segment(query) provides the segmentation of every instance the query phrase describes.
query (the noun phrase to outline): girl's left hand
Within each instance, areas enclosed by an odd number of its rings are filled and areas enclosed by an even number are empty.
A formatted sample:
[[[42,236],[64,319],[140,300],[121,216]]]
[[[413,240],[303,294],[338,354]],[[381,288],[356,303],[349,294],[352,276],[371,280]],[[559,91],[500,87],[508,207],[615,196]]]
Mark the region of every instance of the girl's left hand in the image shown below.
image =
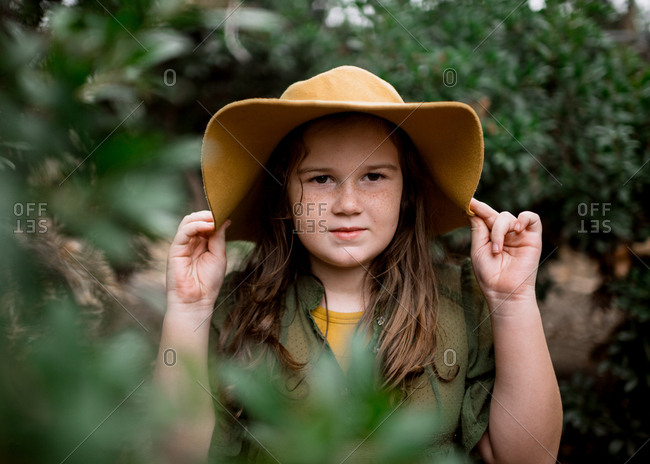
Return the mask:
[[[471,225],[471,258],[477,280],[488,302],[492,305],[499,305],[507,300],[514,301],[535,298],[535,283],[542,245],[541,241],[542,225],[538,215],[526,210],[516,217],[507,211],[499,213],[485,203],[472,199],[470,203],[471,210],[477,215],[469,218]]]

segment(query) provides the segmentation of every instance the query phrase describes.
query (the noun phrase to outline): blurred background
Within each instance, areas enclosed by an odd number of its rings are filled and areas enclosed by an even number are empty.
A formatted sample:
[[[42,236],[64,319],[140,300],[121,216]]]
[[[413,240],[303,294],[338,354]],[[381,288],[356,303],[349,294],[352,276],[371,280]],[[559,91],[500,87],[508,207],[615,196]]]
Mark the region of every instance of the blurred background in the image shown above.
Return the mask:
[[[650,452],[650,180],[650,45],[647,2],[594,0],[590,1],[297,0],[223,1],[193,0],[99,0],[37,1],[3,0],[0,7],[0,420],[0,463],[147,462],[142,430],[153,430],[157,421],[145,412],[164,309],[165,253],[179,221],[188,212],[206,207],[200,177],[200,136],[212,114],[228,102],[249,97],[278,97],[289,84],[341,64],[359,65],[390,81],[407,101],[459,100],[471,105],[481,117],[486,143],[485,166],[477,197],[499,209],[536,211],[544,222],[544,246],[539,282],[542,317],[563,395],[565,424],[559,462],[649,462]],[[467,229],[441,238],[450,253],[468,254],[469,239]]]

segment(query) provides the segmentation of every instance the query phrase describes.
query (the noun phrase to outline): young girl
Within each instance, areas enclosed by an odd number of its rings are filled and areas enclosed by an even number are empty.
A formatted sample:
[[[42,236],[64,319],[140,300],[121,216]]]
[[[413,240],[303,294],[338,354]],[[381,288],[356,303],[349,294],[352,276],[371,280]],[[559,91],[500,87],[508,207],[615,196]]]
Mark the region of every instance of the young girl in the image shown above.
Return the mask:
[[[205,133],[202,158],[205,189],[211,209],[185,216],[170,247],[167,277],[168,307],[164,322],[155,380],[178,407],[198,402],[185,421],[179,421],[166,446],[171,460],[205,460],[211,445],[233,455],[248,453],[243,430],[215,427],[214,398],[210,392],[208,353],[221,353],[242,362],[255,362],[261,353],[277,361],[288,377],[305,378],[325,346],[345,372],[350,338],[355,330],[365,332],[380,366],[383,387],[404,391],[411,403],[437,409],[443,422],[439,436],[431,438],[438,448],[478,452],[487,463],[555,463],[563,420],[560,396],[543,331],[534,289],[541,248],[541,221],[535,213],[525,211],[516,217],[472,198],[480,175],[484,155],[480,122],[471,108],[458,102],[405,103],[391,85],[367,71],[346,65],[290,86],[280,99],[252,99],[228,104],[213,117]],[[431,238],[468,223],[472,230],[471,261],[458,268],[433,261]],[[253,241],[234,243],[245,260],[238,272],[226,272],[226,228],[230,237]],[[168,363],[170,351],[179,362]]]

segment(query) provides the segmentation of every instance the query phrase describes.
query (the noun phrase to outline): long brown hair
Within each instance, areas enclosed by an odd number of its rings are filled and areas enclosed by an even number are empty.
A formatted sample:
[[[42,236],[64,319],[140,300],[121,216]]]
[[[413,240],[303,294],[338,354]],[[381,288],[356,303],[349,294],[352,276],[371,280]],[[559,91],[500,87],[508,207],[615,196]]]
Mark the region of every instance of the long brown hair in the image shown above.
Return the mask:
[[[399,221],[394,237],[386,249],[373,260],[366,277],[370,292],[370,300],[361,322],[361,327],[370,328],[375,317],[384,317],[385,324],[377,345],[383,385],[388,388],[403,387],[408,380],[422,372],[425,367],[432,364],[436,345],[437,307],[437,293],[430,239],[433,234],[427,214],[427,188],[432,182],[408,135],[399,127],[381,118],[363,113],[337,113],[301,125],[288,134],[275,149],[267,167],[272,176],[266,176],[258,221],[259,239],[242,273],[234,305],[220,335],[219,349],[243,361],[260,360],[258,349],[267,354],[271,351],[287,369],[298,370],[302,367],[279,341],[281,321],[287,288],[302,274],[310,274],[307,251],[293,232],[293,221],[287,192],[290,175],[308,154],[302,137],[308,127],[319,123],[334,128],[365,121],[381,125],[400,154],[403,182]]]

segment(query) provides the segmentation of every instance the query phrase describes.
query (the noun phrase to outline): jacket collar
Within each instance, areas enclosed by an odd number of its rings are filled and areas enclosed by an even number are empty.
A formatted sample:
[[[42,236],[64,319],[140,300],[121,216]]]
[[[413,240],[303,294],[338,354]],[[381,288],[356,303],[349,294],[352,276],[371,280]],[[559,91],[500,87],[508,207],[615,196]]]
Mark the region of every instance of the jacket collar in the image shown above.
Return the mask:
[[[313,275],[302,274],[298,278],[295,285],[300,306],[303,311],[310,313],[321,303],[324,295],[324,288]]]

